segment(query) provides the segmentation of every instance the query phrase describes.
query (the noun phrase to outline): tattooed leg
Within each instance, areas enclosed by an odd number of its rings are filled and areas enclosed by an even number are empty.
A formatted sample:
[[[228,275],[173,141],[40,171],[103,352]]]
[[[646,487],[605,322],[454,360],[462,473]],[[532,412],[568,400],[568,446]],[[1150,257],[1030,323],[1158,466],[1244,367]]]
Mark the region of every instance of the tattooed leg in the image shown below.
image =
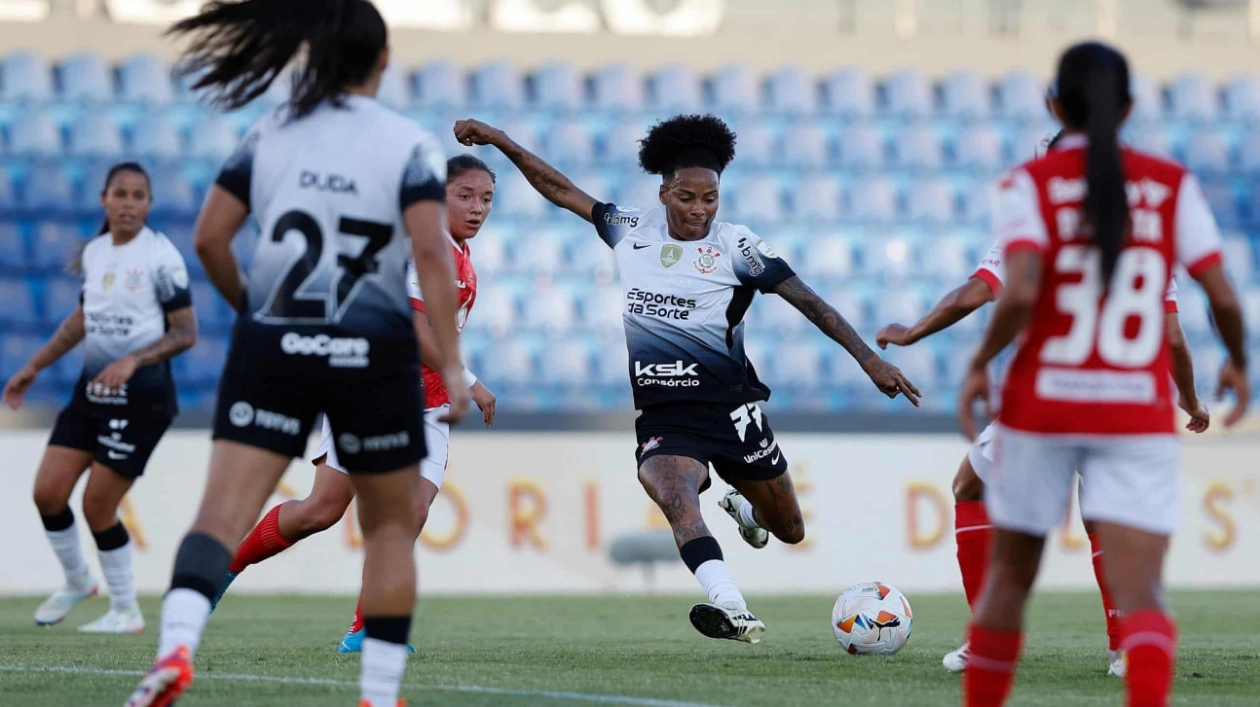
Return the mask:
[[[798,544],[804,539],[804,522],[792,480],[789,473],[785,473],[775,479],[763,481],[755,480],[736,480],[731,483],[753,506],[755,518],[759,525],[772,533],[777,539],[787,544]]]
[[[639,479],[648,495],[660,508],[669,522],[679,549],[696,538],[711,536],[700,512],[699,490],[708,474],[707,466],[694,459],[673,455],[657,455],[643,462],[639,469]]]

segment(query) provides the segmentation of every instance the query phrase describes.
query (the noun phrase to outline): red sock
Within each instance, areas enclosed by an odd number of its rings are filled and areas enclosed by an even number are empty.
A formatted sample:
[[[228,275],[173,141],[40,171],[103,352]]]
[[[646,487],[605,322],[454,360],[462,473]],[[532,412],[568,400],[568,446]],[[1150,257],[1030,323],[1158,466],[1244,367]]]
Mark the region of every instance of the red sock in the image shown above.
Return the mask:
[[[1103,554],[1097,534],[1089,534],[1091,548],[1093,568],[1098,586],[1100,590],[1106,618],[1106,628],[1109,650],[1115,651],[1120,649],[1120,628],[1121,620],[1120,613],[1116,607],[1106,582],[1103,563]]]
[[[350,630],[351,633],[356,633],[365,629],[365,627],[362,610],[362,600],[361,596],[356,607],[354,618]]]
[[[967,600],[973,611],[984,585],[989,557],[989,552],[993,530],[983,501],[965,501],[956,503],[955,514],[957,557]]]
[[[1127,707],[1168,707],[1170,699],[1176,654],[1176,626],[1168,616],[1159,610],[1135,611],[1121,620],[1122,648],[1126,653],[1127,667],[1125,678],[1128,695]]]
[[[291,546],[294,542],[287,539],[281,534],[278,519],[281,506],[276,506],[269,511],[241,544],[229,568],[232,573],[239,573],[249,566],[274,556]]]
[[[1022,632],[1002,632],[990,630],[972,623],[969,633],[970,656],[963,677],[963,707],[1000,707],[1004,704],[1013,683],[1021,649]]]

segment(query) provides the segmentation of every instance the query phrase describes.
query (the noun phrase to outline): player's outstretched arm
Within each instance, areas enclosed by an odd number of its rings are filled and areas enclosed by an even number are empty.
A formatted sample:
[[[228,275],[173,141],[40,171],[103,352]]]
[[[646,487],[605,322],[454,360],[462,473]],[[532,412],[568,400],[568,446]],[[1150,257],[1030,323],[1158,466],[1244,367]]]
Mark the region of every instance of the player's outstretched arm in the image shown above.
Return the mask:
[[[1231,427],[1244,417],[1250,400],[1250,387],[1247,375],[1248,362],[1245,342],[1246,338],[1241,308],[1236,295],[1222,266],[1218,265],[1195,276],[1207,295],[1218,333],[1230,356],[1220,374],[1217,396],[1221,398],[1228,389],[1234,391],[1236,398],[1235,407],[1225,419],[1225,427]]]
[[[194,248],[211,282],[234,310],[242,306],[245,296],[244,277],[231,246],[232,240],[244,225],[249,215],[249,207],[239,198],[216,183],[210,189],[198,217],[194,233]]]
[[[895,323],[887,325],[877,334],[876,343],[882,349],[886,349],[889,344],[900,346],[908,346],[953,325],[995,298],[995,294],[987,282],[977,277],[972,277],[964,284],[945,295],[926,315],[913,325],[908,327]]]
[[[567,177],[540,158],[513,141],[506,133],[483,122],[472,119],[456,121],[454,128],[455,136],[460,143],[469,146],[490,145],[500,150],[518,169],[531,185],[546,199],[557,206],[571,211],[590,223],[596,200],[574,185]]]
[[[862,339],[840,313],[827,303],[797,276],[793,275],[776,286],[773,291],[794,306],[825,334],[838,343],[856,360],[878,388],[891,399],[903,393],[909,401],[917,407],[919,403],[920,392],[902,373],[898,368],[879,357]]]
[[[53,364],[82,341],[85,335],[84,313],[81,304],[69,315],[62,322],[46,344],[18,371],[8,380],[3,391],[3,402],[16,411],[20,408],[25,393],[35,381],[40,371]]]
[[[1165,330],[1171,357],[1173,377],[1179,393],[1178,406],[1192,417],[1186,428],[1194,433],[1202,433],[1208,429],[1210,422],[1209,412],[1197,395],[1192,357],[1185,335],[1176,312],[1168,312],[1165,316]]]

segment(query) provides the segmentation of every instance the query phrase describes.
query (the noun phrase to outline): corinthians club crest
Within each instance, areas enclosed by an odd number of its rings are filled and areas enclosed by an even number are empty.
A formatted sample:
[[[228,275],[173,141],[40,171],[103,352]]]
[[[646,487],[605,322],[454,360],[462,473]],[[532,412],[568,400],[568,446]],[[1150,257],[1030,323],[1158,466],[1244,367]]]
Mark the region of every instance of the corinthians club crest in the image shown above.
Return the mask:
[[[721,257],[720,251],[719,253],[712,247],[697,248],[699,254],[693,262],[694,267],[702,274],[711,274],[717,270],[717,258]]]
[[[664,244],[661,249],[660,258],[661,265],[667,268],[673,267],[681,260],[683,253],[682,247],[674,244]]]

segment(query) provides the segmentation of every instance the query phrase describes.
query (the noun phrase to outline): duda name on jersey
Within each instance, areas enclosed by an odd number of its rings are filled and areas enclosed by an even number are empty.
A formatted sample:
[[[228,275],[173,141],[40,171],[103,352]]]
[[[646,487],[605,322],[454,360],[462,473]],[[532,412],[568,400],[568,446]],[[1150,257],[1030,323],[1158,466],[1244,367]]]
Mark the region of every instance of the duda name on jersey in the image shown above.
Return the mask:
[[[315,172],[303,170],[300,174],[299,185],[302,189],[313,189],[335,193],[358,194],[355,179],[333,174],[322,175]]]

